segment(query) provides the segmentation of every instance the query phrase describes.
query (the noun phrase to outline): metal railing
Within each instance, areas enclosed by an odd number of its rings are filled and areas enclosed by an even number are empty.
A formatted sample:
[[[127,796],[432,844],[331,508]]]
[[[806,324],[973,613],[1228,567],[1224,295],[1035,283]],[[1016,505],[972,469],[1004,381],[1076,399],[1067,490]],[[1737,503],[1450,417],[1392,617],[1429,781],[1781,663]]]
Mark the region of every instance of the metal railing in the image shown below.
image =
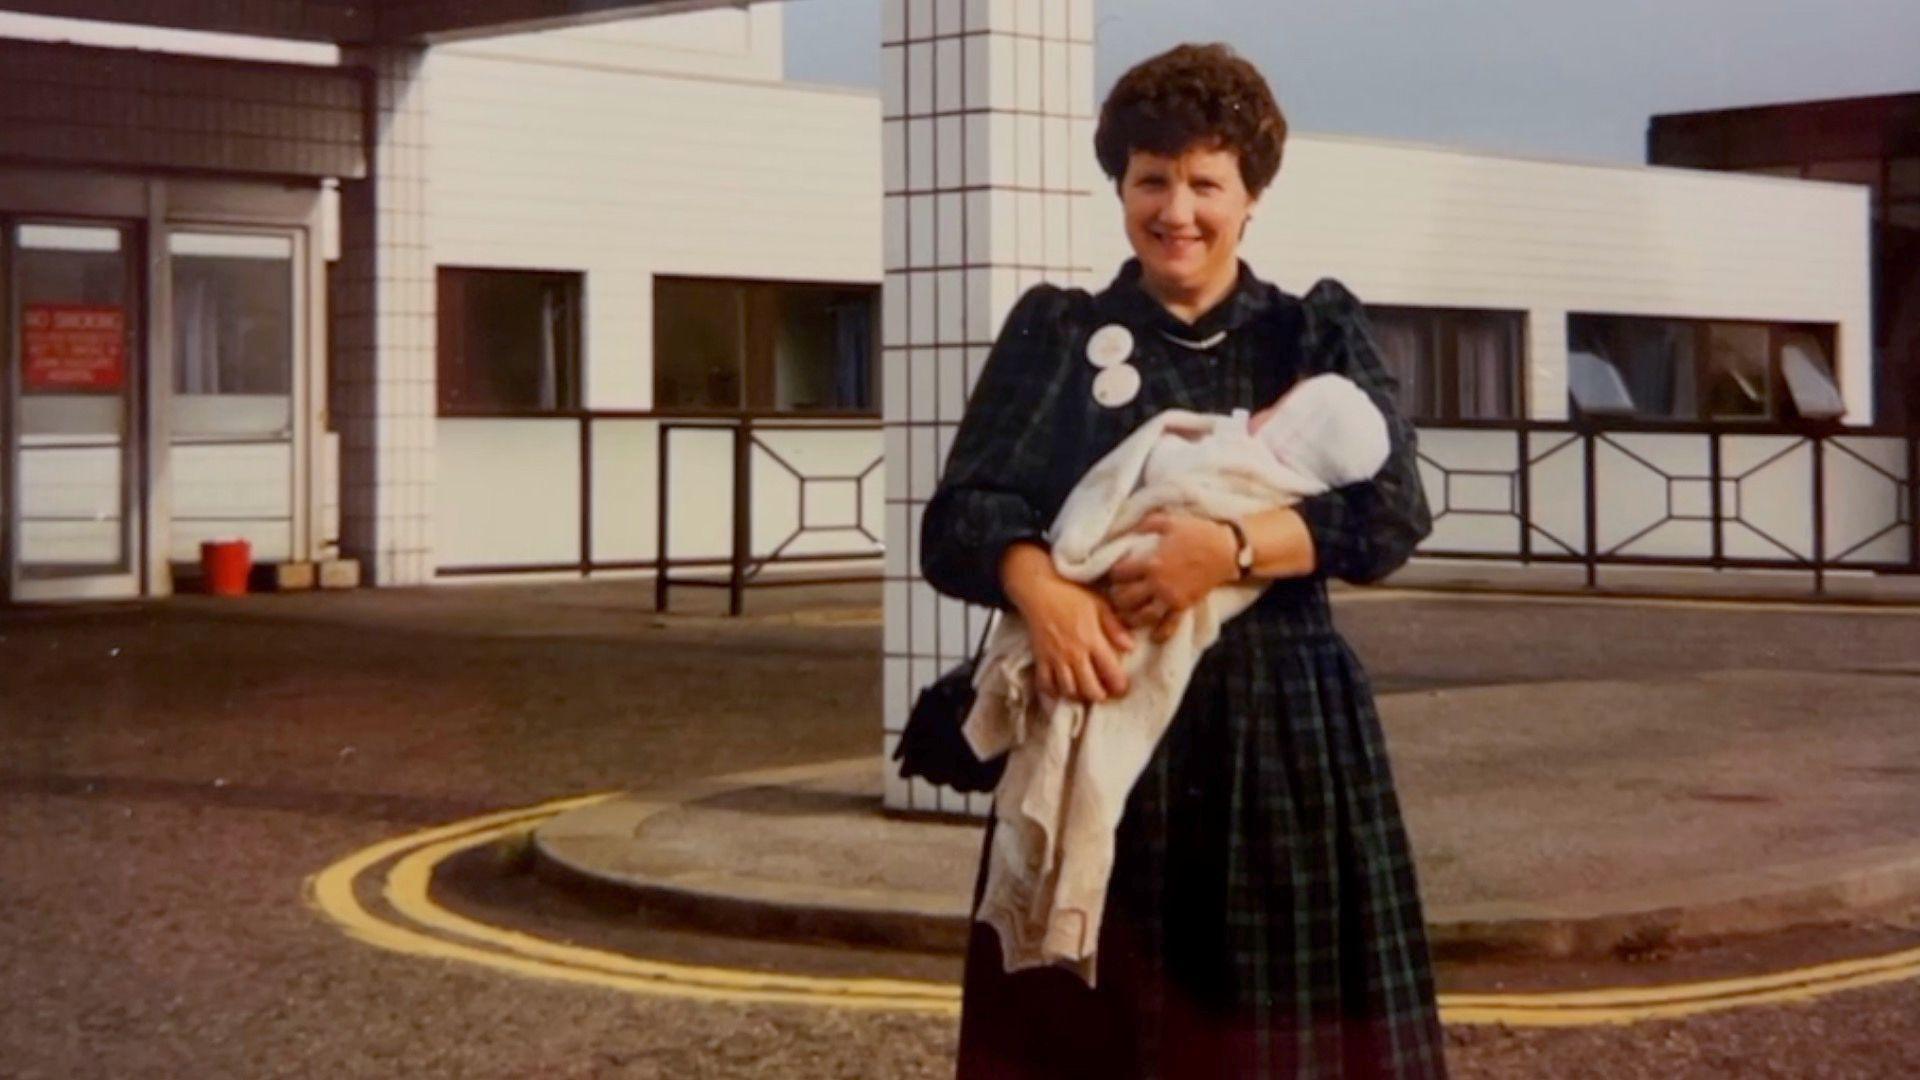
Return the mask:
[[[875,457],[857,471],[809,474],[762,436],[772,432],[881,431],[879,421],[810,421],[772,420],[745,414],[739,417],[668,421],[661,424],[658,460],[656,611],[667,611],[672,586],[721,587],[728,591],[730,615],[741,615],[746,588],[878,581],[879,574],[761,578],[769,566],[843,562],[880,556],[883,537],[866,522],[866,488],[884,464],[884,454]],[[732,521],[730,554],[723,558],[672,558],[669,544],[672,501],[670,487],[673,434],[688,430],[729,431],[732,439]],[[754,470],[757,455],[794,478],[796,526],[763,555],[753,552],[755,501]],[[809,485],[852,484],[854,520],[838,525],[807,521]],[[809,534],[856,532],[872,543],[867,549],[842,552],[789,552],[796,543]],[[675,569],[707,569],[724,566],[725,578],[675,577]]]
[[[1436,557],[1582,565],[1592,587],[1602,565],[1806,571],[1820,593],[1831,571],[1920,574],[1920,432],[1821,425],[1666,423],[1602,426],[1584,422],[1465,421],[1421,424],[1420,464],[1436,526],[1419,554]]]

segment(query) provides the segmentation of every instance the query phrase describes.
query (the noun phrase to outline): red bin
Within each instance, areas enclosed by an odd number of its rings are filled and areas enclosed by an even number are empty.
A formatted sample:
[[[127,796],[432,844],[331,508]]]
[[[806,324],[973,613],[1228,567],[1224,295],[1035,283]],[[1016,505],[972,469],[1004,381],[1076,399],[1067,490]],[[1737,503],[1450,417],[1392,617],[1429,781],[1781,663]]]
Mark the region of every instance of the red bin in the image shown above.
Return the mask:
[[[237,596],[246,594],[252,564],[250,545],[245,539],[205,541],[201,546],[201,564],[205,590],[209,595]]]

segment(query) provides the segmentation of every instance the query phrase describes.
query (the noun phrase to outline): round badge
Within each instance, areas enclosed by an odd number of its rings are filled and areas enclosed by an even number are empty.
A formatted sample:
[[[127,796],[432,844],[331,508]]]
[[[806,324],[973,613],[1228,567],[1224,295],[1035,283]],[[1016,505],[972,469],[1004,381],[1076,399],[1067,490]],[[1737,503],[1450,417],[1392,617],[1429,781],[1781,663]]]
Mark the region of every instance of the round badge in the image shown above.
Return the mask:
[[[1125,405],[1136,397],[1141,387],[1141,377],[1138,369],[1129,364],[1121,363],[1104,369],[1093,381],[1092,392],[1095,399],[1101,405],[1111,408]]]
[[[1086,352],[1089,362],[1098,368],[1107,369],[1128,360],[1132,354],[1134,345],[1133,336],[1125,326],[1116,323],[1103,326],[1093,333],[1088,341]]]

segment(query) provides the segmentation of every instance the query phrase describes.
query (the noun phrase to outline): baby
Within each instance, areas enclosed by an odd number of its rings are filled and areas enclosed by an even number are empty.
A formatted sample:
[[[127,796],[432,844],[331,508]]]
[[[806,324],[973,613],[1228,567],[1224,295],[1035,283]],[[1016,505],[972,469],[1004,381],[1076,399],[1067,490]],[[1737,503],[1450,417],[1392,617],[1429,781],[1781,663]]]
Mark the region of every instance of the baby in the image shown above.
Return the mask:
[[[1175,713],[1199,656],[1218,638],[1221,626],[1255,602],[1266,582],[1253,580],[1223,584],[1187,610],[1164,643],[1142,636],[1121,661],[1131,683],[1125,695],[1096,705],[1033,692],[1031,643],[1024,622],[1012,612],[997,625],[975,677],[977,695],[963,733],[982,761],[1010,752],[994,805],[997,821],[986,886],[976,917],[997,930],[1007,970],[1057,963],[1093,983],[1096,949],[1113,854],[1113,835],[1129,793]],[[1381,468],[1390,452],[1386,420],[1363,391],[1340,375],[1306,378],[1254,415],[1163,410],[1122,440],[1075,484],[1052,524],[1054,568],[1067,579],[1091,584],[1125,556],[1150,551],[1160,537],[1133,529],[1149,513],[1169,509],[1214,518],[1239,518],[1369,478]]]
[[[1273,460],[1309,486],[1337,487],[1371,478],[1384,463],[1389,452],[1386,422],[1364,391],[1342,376],[1327,374],[1304,379],[1250,416],[1242,409],[1228,415],[1166,412],[1165,430],[1147,454],[1141,478],[1142,487],[1168,483],[1184,475],[1219,466],[1257,448],[1265,450]]]

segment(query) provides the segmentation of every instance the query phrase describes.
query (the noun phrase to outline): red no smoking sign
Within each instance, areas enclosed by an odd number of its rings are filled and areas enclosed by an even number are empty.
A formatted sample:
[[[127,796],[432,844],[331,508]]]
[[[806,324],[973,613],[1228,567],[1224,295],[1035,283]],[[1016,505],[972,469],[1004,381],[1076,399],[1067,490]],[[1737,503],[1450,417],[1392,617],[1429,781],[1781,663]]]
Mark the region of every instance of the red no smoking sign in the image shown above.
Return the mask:
[[[125,316],[121,308],[62,304],[26,304],[22,313],[22,338],[24,362],[23,385],[29,391],[76,392],[117,391],[125,380]]]

